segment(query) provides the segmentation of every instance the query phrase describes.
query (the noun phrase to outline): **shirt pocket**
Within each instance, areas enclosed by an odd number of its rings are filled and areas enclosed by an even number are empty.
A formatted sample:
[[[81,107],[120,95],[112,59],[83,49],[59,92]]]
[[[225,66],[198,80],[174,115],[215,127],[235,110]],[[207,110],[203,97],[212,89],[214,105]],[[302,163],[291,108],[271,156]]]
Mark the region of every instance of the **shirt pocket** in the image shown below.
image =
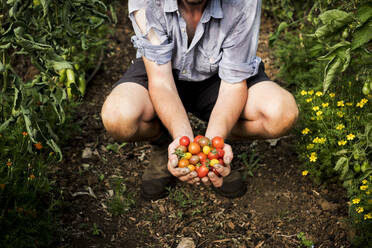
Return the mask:
[[[197,53],[195,59],[195,68],[199,73],[206,74],[212,74],[216,73],[218,69],[219,63],[222,57],[222,53],[221,53],[216,56],[214,56],[207,52],[203,49],[199,47],[197,50]]]

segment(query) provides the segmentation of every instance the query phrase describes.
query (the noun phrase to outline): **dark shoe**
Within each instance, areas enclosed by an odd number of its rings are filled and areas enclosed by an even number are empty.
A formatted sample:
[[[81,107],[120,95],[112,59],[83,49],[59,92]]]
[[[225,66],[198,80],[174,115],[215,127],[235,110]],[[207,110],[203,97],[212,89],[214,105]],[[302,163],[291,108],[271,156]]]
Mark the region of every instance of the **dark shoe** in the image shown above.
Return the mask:
[[[141,191],[142,197],[146,200],[156,200],[165,197],[167,194],[167,188],[173,185],[175,181],[173,176],[169,172],[167,168],[168,158],[168,147],[170,139],[165,139],[163,136],[163,140],[150,143],[153,144],[152,145],[150,162],[143,174],[142,179]]]
[[[235,198],[243,196],[246,192],[247,191],[247,187],[240,174],[239,171],[233,170],[232,170],[230,174],[226,177],[224,177],[223,183],[222,187],[218,188],[213,187],[213,190],[218,194],[224,197],[229,198]]]

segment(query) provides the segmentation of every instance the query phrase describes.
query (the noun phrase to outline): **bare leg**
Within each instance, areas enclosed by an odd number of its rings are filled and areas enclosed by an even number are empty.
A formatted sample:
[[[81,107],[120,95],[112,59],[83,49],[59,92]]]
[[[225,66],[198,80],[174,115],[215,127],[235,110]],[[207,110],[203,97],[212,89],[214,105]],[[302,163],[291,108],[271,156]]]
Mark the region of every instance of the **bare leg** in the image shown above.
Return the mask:
[[[238,140],[250,138],[273,138],[282,136],[293,126],[297,119],[298,115],[298,109],[293,96],[287,91],[275,83],[270,81],[264,81],[249,88],[248,97],[246,105],[239,120],[232,130],[230,139]]]
[[[133,83],[126,83],[116,86],[107,98],[102,108],[101,116],[106,129],[116,140],[123,141],[132,141],[155,140],[161,133],[161,125],[159,119],[157,118],[147,90],[139,84]]]

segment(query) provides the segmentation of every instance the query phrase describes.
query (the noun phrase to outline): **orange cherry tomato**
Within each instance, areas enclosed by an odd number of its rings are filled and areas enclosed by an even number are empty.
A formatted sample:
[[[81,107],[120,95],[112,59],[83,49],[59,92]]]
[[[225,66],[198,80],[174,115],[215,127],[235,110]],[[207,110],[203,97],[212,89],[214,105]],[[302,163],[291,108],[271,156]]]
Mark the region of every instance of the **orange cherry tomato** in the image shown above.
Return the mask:
[[[186,167],[188,167],[190,171],[194,171],[196,169],[194,165],[190,164]]]
[[[195,142],[191,142],[188,147],[188,151],[192,154],[195,155],[199,153],[201,149],[201,148],[199,144]]]
[[[180,159],[178,163],[178,167],[181,168],[187,167],[189,164],[189,160],[182,158],[184,159]]]

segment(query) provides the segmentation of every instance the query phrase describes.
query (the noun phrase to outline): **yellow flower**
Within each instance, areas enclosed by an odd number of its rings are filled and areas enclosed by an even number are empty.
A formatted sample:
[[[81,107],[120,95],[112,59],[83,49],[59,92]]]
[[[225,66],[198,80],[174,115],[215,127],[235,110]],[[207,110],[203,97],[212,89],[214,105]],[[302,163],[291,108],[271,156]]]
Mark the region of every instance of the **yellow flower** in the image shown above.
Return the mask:
[[[311,102],[312,100],[312,98],[308,98],[307,97],[306,102]]]
[[[319,137],[315,137],[313,140],[313,143],[319,143],[320,138]]]
[[[325,108],[329,106],[329,103],[322,103],[322,107]]]
[[[307,170],[303,170],[305,171],[302,171],[302,176],[306,176],[309,172]]]
[[[24,131],[23,133],[22,131],[22,134],[24,137],[28,135],[28,133]]]
[[[314,106],[312,109],[314,110],[312,111],[318,111],[319,109],[319,107],[318,106]]]
[[[346,127],[342,124],[338,124],[336,127],[337,130],[341,130]]]
[[[9,158],[7,162],[6,163],[6,164],[8,167],[12,166],[12,163]]]
[[[343,140],[339,141],[338,140],[338,145],[341,146],[342,146],[346,145],[347,141]]]
[[[362,185],[361,187],[360,185],[360,190],[364,191],[364,190],[368,189],[368,185]]]
[[[361,213],[365,210],[364,209],[363,207],[357,207],[356,210],[356,212]]]
[[[339,101],[337,102],[337,106],[342,107],[344,106],[344,101],[342,100],[343,101]]]
[[[361,182],[364,184],[367,184],[368,181],[365,179]]]
[[[322,144],[326,142],[326,138],[323,137],[321,138],[317,141],[321,144]]]
[[[306,95],[307,95],[307,91],[303,90],[299,93],[303,96]]]
[[[369,190],[367,191],[366,192],[367,196],[368,195],[372,192]],[[372,203],[371,202],[371,204],[372,204]]]
[[[364,215],[364,220],[371,219],[372,219],[372,212],[369,213]]]
[[[344,115],[345,114],[341,111],[338,111],[337,114],[341,119]]]
[[[30,180],[31,180],[35,179],[35,175],[33,174],[32,174],[27,178]]]
[[[351,133],[346,136],[347,138],[347,140],[353,140],[355,137],[355,135]]]
[[[329,93],[329,95],[332,99],[333,98],[335,97],[335,93]]]
[[[353,204],[359,204],[360,203],[360,199],[358,198],[356,198],[352,200]]]
[[[302,130],[302,134],[305,135],[309,133],[310,131],[310,129],[306,128]]]
[[[362,100],[355,105],[358,107],[363,108],[364,106],[368,101],[367,99],[363,98],[364,99],[360,99]]]
[[[316,162],[317,158],[317,156],[316,152],[315,152],[311,153],[311,154],[309,158],[310,162]]]
[[[318,116],[320,116],[324,113],[321,111],[317,111],[316,114]]]
[[[353,106],[353,103],[349,102],[347,102],[346,105],[349,106]]]
[[[308,91],[309,96],[310,95],[313,95],[314,94],[314,90],[312,90]]]
[[[34,145],[37,150],[41,150],[43,147],[41,143],[42,142],[39,142],[35,144]]]
[[[315,94],[316,96],[320,96],[319,97],[323,95],[323,93],[319,91],[318,90]]]
[[[310,150],[314,148],[314,144],[308,144],[307,147],[308,150]]]

